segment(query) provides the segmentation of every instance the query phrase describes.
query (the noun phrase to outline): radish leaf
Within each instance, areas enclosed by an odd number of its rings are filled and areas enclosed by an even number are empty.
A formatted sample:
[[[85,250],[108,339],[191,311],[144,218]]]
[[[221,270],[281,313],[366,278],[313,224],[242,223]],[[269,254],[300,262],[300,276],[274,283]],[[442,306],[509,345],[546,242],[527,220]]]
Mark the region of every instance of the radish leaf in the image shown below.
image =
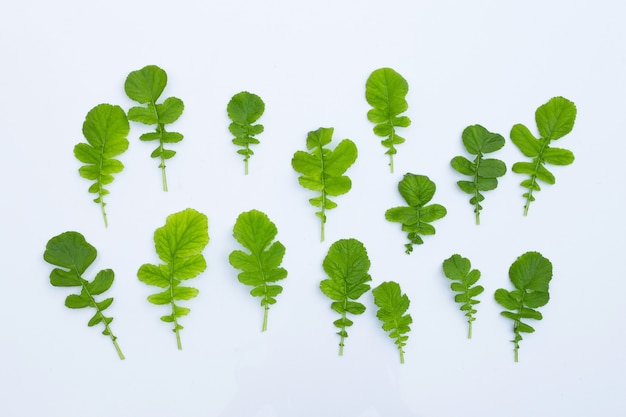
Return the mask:
[[[385,216],[388,221],[393,222],[397,222],[402,224],[402,231],[407,232],[409,243],[405,245],[407,255],[413,251],[413,245],[418,244],[423,244],[423,240],[420,235],[431,235],[435,234],[435,229],[429,222],[443,218],[448,213],[443,205],[436,204],[426,205],[432,198],[436,190],[435,184],[426,176],[407,173],[399,183],[398,188],[401,195],[409,205],[391,208],[386,211]]]
[[[171,314],[160,317],[162,321],[174,324],[173,331],[176,335],[178,349],[182,350],[182,346],[179,332],[184,328],[177,320],[189,313],[189,309],[178,305],[176,301],[189,300],[197,296],[198,290],[192,287],[181,286],[183,281],[196,277],[206,269],[206,262],[202,253],[209,241],[208,228],[208,220],[206,215],[189,208],[167,217],[165,225],[157,229],[154,234],[154,239],[157,255],[164,263],[159,265],[145,264],[140,267],[137,274],[139,280],[146,284],[162,288],[164,291],[148,296],[148,302],[157,305],[169,305],[171,309]]]
[[[244,156],[245,174],[248,175],[248,160],[254,153],[249,145],[258,144],[261,142],[254,136],[264,132],[264,126],[260,124],[254,124],[262,115],[266,106],[259,96],[245,91],[233,96],[227,106],[227,112],[232,122],[229,126],[229,130],[236,137],[231,141],[236,145],[244,148],[237,151],[237,153]]]
[[[465,192],[472,195],[470,202],[474,207],[476,225],[480,224],[480,211],[482,207],[480,203],[485,199],[481,192],[495,189],[498,184],[497,177],[503,176],[506,172],[506,167],[505,163],[497,159],[484,159],[483,154],[493,152],[503,147],[505,142],[503,137],[498,134],[490,132],[481,125],[473,125],[468,127],[463,131],[462,138],[466,150],[472,155],[476,155],[475,159],[471,161],[462,156],[456,156],[451,161],[451,166],[460,173],[471,177],[471,181],[462,180],[457,182],[460,189]]]
[[[334,208],[338,205],[327,196],[338,196],[346,193],[351,189],[352,183],[350,178],[343,173],[356,161],[358,153],[356,145],[350,139],[344,139],[332,150],[325,148],[331,142],[334,128],[319,128],[318,130],[309,132],[306,141],[306,147],[311,152],[297,151],[292,158],[292,168],[302,175],[298,179],[300,184],[307,189],[320,192],[319,196],[309,199],[310,204],[321,209],[316,214],[321,220],[321,242],[325,235],[324,228],[326,221],[326,210]]]
[[[267,331],[268,313],[271,304],[276,304],[276,298],[282,291],[282,287],[274,283],[287,277],[287,272],[284,268],[280,267],[285,253],[285,246],[278,241],[274,241],[278,231],[275,225],[266,214],[257,210],[240,213],[237,219],[233,231],[233,236],[244,248],[248,249],[249,253],[239,250],[234,250],[229,257],[229,262],[233,267],[242,271],[238,276],[238,280],[243,284],[255,287],[250,291],[250,295],[261,297],[261,305],[264,309],[264,315],[262,327],[262,331]]]
[[[165,161],[173,157],[177,152],[165,148],[165,144],[180,142],[183,138],[182,133],[166,131],[165,125],[175,122],[181,115],[184,109],[184,103],[176,97],[169,97],[161,103],[157,103],[167,83],[167,73],[156,65],[149,65],[139,70],[133,71],[127,76],[124,86],[125,91],[128,97],[137,102],[146,106],[136,106],[129,109],[127,119],[148,125],[156,125],[156,131],[142,134],[139,140],[146,141],[158,141],[159,145],[151,154],[151,158],[160,158],[159,168],[161,168],[162,176],[163,190],[168,191],[165,167]]]
[[[91,282],[84,279],[83,275],[87,269],[95,260],[97,256],[97,250],[85,240],[84,236],[77,232],[69,231],[52,238],[48,241],[43,257],[45,261],[58,267],[53,269],[50,275],[50,283],[56,287],[80,287],[80,294],[70,294],[65,301],[65,306],[75,309],[89,307],[95,308],[96,312],[87,325],[91,327],[103,322],[104,328],[102,334],[110,337],[120,359],[125,358],[110,327],[113,318],[105,316],[103,312],[112,304],[114,298],[108,298],[102,301],[96,301],[94,296],[103,294],[112,286],[114,279],[114,273],[110,268],[99,271]]]
[[[532,192],[541,190],[537,180],[550,184],[555,184],[555,176],[545,167],[545,163],[556,165],[568,165],[574,162],[574,154],[569,150],[550,147],[551,141],[559,139],[569,133],[573,128],[577,112],[575,104],[564,97],[554,97],[537,109],[535,115],[536,123],[541,137],[537,139],[526,126],[519,124],[514,125],[510,134],[511,140],[525,156],[532,158],[532,162],[517,162],[512,167],[512,172],[529,175],[529,178],[521,182],[521,186],[529,190],[522,195],[527,199],[524,206],[524,216],[528,214],[530,203],[536,200]]]
[[[474,298],[483,292],[484,288],[479,285],[475,285],[480,278],[481,274],[479,270],[471,270],[471,264],[469,260],[457,254],[455,254],[443,261],[443,270],[446,277],[453,281],[451,284],[451,289],[459,294],[455,294],[455,302],[462,304],[460,310],[465,312],[468,324],[468,338],[472,338],[472,322],[476,320],[474,316],[477,311],[474,306],[481,302]]]
[[[339,355],[343,355],[344,339],[348,336],[347,329],[354,323],[347,317],[348,313],[354,315],[362,314],[367,308],[356,300],[371,288],[368,282],[372,280],[368,272],[370,264],[366,249],[361,242],[355,239],[342,239],[332,244],[323,262],[323,269],[330,278],[320,282],[320,290],[332,300],[331,308],[342,316],[333,323],[339,330],[340,341],[339,346]]]
[[[514,361],[518,362],[519,343],[523,338],[521,333],[533,333],[535,329],[521,320],[530,319],[541,320],[543,316],[536,308],[546,305],[549,300],[549,283],[552,278],[552,263],[538,252],[528,252],[518,257],[509,270],[509,277],[515,289],[511,291],[504,289],[497,289],[494,295],[497,302],[508,311],[501,311],[501,315],[513,320],[513,329],[515,336],[512,341],[514,345]]]
[[[372,290],[375,304],[379,307],[376,315],[383,323],[382,327],[394,341],[399,351],[400,357],[400,363],[404,364],[404,347],[408,338],[408,334],[412,322],[412,318],[410,314],[406,314],[410,304],[410,300],[406,294],[402,294],[401,289],[399,284],[390,280],[389,282],[384,282]]]
[[[394,172],[393,155],[397,153],[395,145],[403,144],[406,140],[396,133],[396,127],[409,127],[412,121],[406,116],[399,116],[408,109],[408,104],[406,98],[409,88],[406,80],[401,75],[391,68],[381,68],[372,72],[366,83],[366,100],[373,108],[367,112],[368,120],[376,124],[373,130],[377,136],[385,138],[380,143],[389,150],[384,153],[390,156],[390,161],[389,165],[392,173]]]
[[[107,215],[105,209],[106,204],[103,197],[110,193],[104,186],[111,183],[114,179],[113,175],[123,171],[124,165],[120,161],[113,158],[125,152],[129,145],[127,138],[129,131],[129,123],[126,115],[121,107],[108,104],[99,104],[88,112],[84,122],[82,132],[88,143],[80,143],[74,146],[74,154],[77,159],[85,164],[78,169],[80,176],[89,180],[95,181],[89,188],[89,192],[98,195],[93,201],[100,205],[105,225],[108,226]]]

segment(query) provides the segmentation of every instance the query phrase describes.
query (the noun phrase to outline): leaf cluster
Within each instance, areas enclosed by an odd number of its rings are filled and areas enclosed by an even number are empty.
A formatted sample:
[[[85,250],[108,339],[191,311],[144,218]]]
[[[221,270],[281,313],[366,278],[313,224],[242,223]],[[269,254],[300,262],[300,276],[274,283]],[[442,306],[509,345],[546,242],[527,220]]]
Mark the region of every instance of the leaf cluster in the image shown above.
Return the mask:
[[[545,167],[545,163],[562,166],[572,164],[574,160],[574,155],[570,150],[550,147],[551,140],[558,140],[572,131],[576,117],[577,110],[574,103],[564,97],[554,97],[538,108],[535,113],[535,120],[540,135],[537,139],[524,124],[514,124],[510,134],[511,140],[525,156],[532,158],[532,162],[517,162],[512,167],[513,172],[530,176],[529,178],[521,182],[521,186],[529,190],[522,195],[527,199],[524,206],[524,215],[527,215],[530,203],[535,200],[533,192],[541,190],[538,180],[550,185],[555,183],[555,176]]]
[[[400,127],[404,128],[410,126],[411,122],[408,116],[401,116],[408,108],[406,97],[409,89],[407,81],[397,72],[390,68],[379,68],[371,73],[366,83],[366,100],[372,107],[367,114],[368,120],[375,124],[373,130],[376,135],[385,138],[380,142],[388,150],[384,153],[390,156],[389,166],[392,174],[394,170],[393,157],[397,152],[396,146],[405,142],[404,138],[397,134],[396,128]]]
[[[268,313],[270,305],[275,304],[277,296],[282,293],[283,287],[274,283],[287,277],[287,272],[284,268],[280,267],[286,250],[284,245],[278,241],[274,241],[278,231],[275,225],[266,214],[257,210],[240,213],[233,228],[233,237],[250,252],[235,250],[229,255],[229,262],[233,267],[242,271],[238,276],[238,280],[243,284],[255,287],[249,292],[252,296],[261,297],[261,305],[264,309],[264,315],[262,331],[267,330]]]
[[[326,256],[323,261],[323,269],[329,278],[321,281],[320,286],[321,291],[332,300],[331,308],[342,316],[333,323],[339,330],[338,335],[340,336],[339,355],[343,355],[344,340],[348,337],[347,328],[353,325],[353,321],[349,319],[346,315],[361,315],[366,309],[365,305],[357,301],[363,294],[370,290],[368,282],[372,281],[369,272],[370,262],[364,245],[358,240],[352,238],[339,240],[331,245]]]
[[[95,296],[100,295],[110,289],[114,280],[114,273],[110,268],[99,271],[91,283],[82,277],[88,267],[95,261],[97,254],[95,247],[88,243],[82,234],[73,231],[69,231],[51,238],[48,242],[43,257],[45,261],[58,267],[53,269],[50,275],[50,284],[56,287],[80,287],[80,293],[66,296],[65,304],[68,308],[77,309],[90,307],[95,309],[95,313],[88,323],[90,327],[103,323],[104,327],[102,334],[110,338],[120,358],[125,359],[123,354],[110,327],[113,318],[105,316],[104,312],[113,302],[114,298],[108,298],[97,302]]]
[[[261,98],[257,95],[244,91],[233,96],[227,106],[227,113],[232,122],[229,126],[229,130],[236,137],[232,140],[233,144],[244,148],[236,152],[244,157],[245,170],[245,174],[248,175],[248,160],[254,153],[250,146],[261,142],[254,136],[261,134],[264,130],[264,126],[260,124],[253,124],[264,114],[265,105]]]
[[[429,223],[442,218],[447,214],[446,208],[439,204],[426,205],[433,197],[436,190],[435,184],[426,176],[407,173],[399,183],[398,188],[401,195],[408,204],[408,206],[401,206],[388,209],[385,214],[386,219],[391,222],[397,222],[402,224],[402,231],[407,232],[409,243],[405,245],[407,255],[412,252],[414,244],[423,244],[423,240],[420,235],[435,235],[435,228]]]
[[[461,180],[457,182],[460,189],[472,196],[469,202],[474,206],[476,225],[480,224],[480,211],[483,207],[479,204],[485,199],[481,191],[487,191],[495,189],[498,184],[497,178],[503,176],[506,172],[506,166],[503,161],[496,159],[487,159],[483,158],[484,154],[494,152],[502,148],[505,142],[503,137],[498,134],[490,132],[481,125],[474,125],[466,127],[462,134],[462,141],[469,154],[477,156],[471,161],[462,156],[456,156],[451,161],[451,166],[460,173],[471,177],[471,181]]]
[[[89,192],[98,195],[93,201],[100,205],[105,225],[108,226],[104,197],[110,192],[104,187],[114,181],[113,175],[122,171],[124,167],[121,161],[114,158],[124,153],[128,148],[129,144],[127,137],[130,128],[127,117],[123,109],[119,106],[108,104],[99,104],[89,111],[84,121],[82,131],[87,143],[78,143],[74,148],[74,155],[81,162],[85,164],[79,168],[79,176],[95,182],[89,187]]]
[[[321,241],[324,241],[324,226],[326,222],[326,211],[337,207],[336,203],[329,198],[329,196],[338,196],[346,193],[351,189],[352,183],[350,178],[344,174],[351,165],[356,161],[358,154],[356,145],[349,139],[344,139],[332,150],[325,147],[331,143],[334,128],[319,128],[318,130],[309,132],[306,141],[306,146],[309,152],[297,151],[292,158],[292,168],[302,175],[298,178],[300,185],[307,189],[319,192],[319,196],[309,199],[310,204],[321,209],[315,214],[321,219]]]
[[[498,289],[495,293],[495,300],[508,311],[502,311],[501,315],[514,321],[513,329],[515,336],[512,341],[514,344],[515,362],[518,361],[519,342],[523,339],[521,333],[531,333],[535,331],[533,327],[522,321],[522,319],[542,320],[543,315],[535,309],[546,305],[549,300],[549,283],[552,277],[552,263],[538,252],[528,252],[518,257],[509,270],[509,278],[515,289],[510,291],[505,289]]]
[[[165,225],[157,229],[154,234],[155,249],[158,256],[163,263],[158,265],[146,263],[141,266],[137,273],[138,279],[148,285],[159,287],[164,290],[151,295],[147,298],[150,303],[157,305],[170,305],[171,313],[161,317],[162,321],[175,324],[172,331],[176,334],[178,349],[182,349],[179,331],[183,329],[178,320],[190,312],[189,308],[179,306],[176,301],[189,300],[197,296],[198,290],[192,287],[183,286],[182,282],[196,277],[206,269],[206,262],[202,252],[209,241],[207,216],[193,209],[189,208],[180,212],[172,214],[167,217]]]
[[[151,126],[156,125],[155,131],[142,134],[139,139],[143,141],[158,141],[158,147],[151,153],[151,158],[160,158],[159,168],[161,168],[162,174],[163,190],[167,192],[167,185],[165,169],[165,161],[173,157],[177,153],[170,149],[165,149],[165,145],[182,141],[183,135],[177,132],[170,132],[165,129],[165,125],[173,123],[180,117],[184,109],[183,101],[175,97],[169,97],[161,103],[157,103],[167,84],[167,73],[156,65],[148,65],[139,70],[130,72],[125,81],[124,87],[127,97],[143,105],[130,108],[128,112],[128,119],[134,121]]]
[[[454,254],[443,262],[443,270],[446,277],[453,281],[450,287],[456,293],[454,301],[461,304],[460,310],[464,312],[468,323],[468,338],[472,337],[472,322],[476,320],[474,316],[477,311],[474,306],[481,302],[474,298],[484,292],[484,288],[479,285],[475,285],[480,278],[481,274],[479,270],[472,270],[470,260],[463,257],[458,254]]]
[[[410,305],[410,301],[407,295],[402,293],[399,283],[391,281],[382,283],[371,291],[374,297],[374,302],[379,308],[376,315],[383,323],[382,327],[394,341],[399,351],[400,357],[400,363],[404,363],[404,347],[408,339],[408,335],[412,321],[411,315],[406,313]]]

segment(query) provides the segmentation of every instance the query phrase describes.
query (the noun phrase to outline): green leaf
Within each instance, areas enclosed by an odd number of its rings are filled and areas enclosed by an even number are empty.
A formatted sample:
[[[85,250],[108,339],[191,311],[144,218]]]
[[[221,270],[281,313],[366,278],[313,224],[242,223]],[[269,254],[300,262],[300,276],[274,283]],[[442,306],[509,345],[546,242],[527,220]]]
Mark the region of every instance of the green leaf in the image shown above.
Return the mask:
[[[504,138],[500,134],[489,132],[487,129],[480,125],[473,125],[465,128],[462,134],[462,140],[465,147],[470,154],[475,155],[480,155],[486,153],[491,153],[500,149],[504,146],[505,142]]]
[[[460,156],[455,156],[451,161],[451,165],[455,170],[464,175],[474,175],[476,172],[476,165],[464,157]]]
[[[96,309],[96,315],[87,323],[90,327],[103,322],[105,327],[103,334],[110,337],[120,359],[125,359],[109,326],[113,318],[106,318],[101,312],[111,305],[113,298],[108,298],[103,301],[99,302],[93,296],[99,295],[110,289],[114,279],[114,274],[112,270],[106,269],[97,273],[93,281],[89,281],[82,277],[87,268],[95,261],[97,254],[95,247],[88,243],[82,234],[72,231],[68,231],[55,236],[48,241],[43,256],[45,261],[57,267],[53,269],[50,275],[50,284],[59,287],[81,287],[79,294],[71,294],[66,297],[65,304],[68,308],[76,309],[90,307]]]
[[[546,148],[543,153],[543,158],[546,162],[554,165],[558,165],[562,166],[572,164],[574,160],[574,154],[570,151],[565,149],[555,148]]]
[[[106,269],[100,271],[96,276],[92,282],[87,284],[86,287],[91,295],[98,295],[103,293],[109,289],[112,285],[114,280],[114,272],[110,269]]]
[[[156,65],[149,65],[139,70],[133,71],[128,75],[124,85],[124,90],[129,98],[142,104],[149,103],[155,103],[162,93],[167,83],[167,73]]]
[[[549,283],[552,278],[552,263],[538,252],[527,252],[516,259],[509,269],[509,278],[516,289],[512,291],[501,289],[496,290],[495,295],[496,301],[507,310],[500,313],[513,321],[515,362],[518,361],[519,342],[523,339],[520,333],[530,333],[535,331],[532,327],[521,321],[522,318],[539,320],[543,318],[542,314],[534,309],[545,305],[549,300]]]
[[[390,332],[389,336],[394,339],[400,354],[400,362],[404,364],[404,353],[403,349],[408,339],[409,326],[412,322],[412,318],[409,314],[405,314],[409,307],[410,301],[407,295],[402,293],[399,283],[388,281],[382,283],[371,291],[374,297],[374,303],[380,308],[377,312],[377,316],[383,323],[383,330]]]
[[[159,169],[161,167],[163,191],[168,191],[165,167],[165,160],[172,158],[176,152],[164,148],[164,144],[180,142],[183,138],[183,134],[166,131],[165,126],[174,122],[180,117],[184,109],[183,101],[175,97],[169,97],[161,103],[156,103],[167,85],[167,73],[156,65],[149,65],[139,70],[133,71],[127,76],[124,87],[127,96],[138,103],[147,105],[132,107],[129,111],[129,119],[148,125],[156,125],[154,133],[141,135],[140,140],[159,140],[159,147],[151,153],[151,157],[160,159]]]
[[[365,94],[367,102],[373,107],[367,114],[368,120],[376,124],[374,128],[374,133],[378,136],[387,138],[380,142],[388,149],[386,154],[390,155],[390,169],[393,174],[393,156],[397,152],[394,145],[403,143],[404,139],[396,135],[396,127],[408,127],[412,121],[406,116],[397,117],[408,109],[408,105],[406,98],[409,89],[407,81],[398,73],[394,70],[390,68],[380,68],[371,73],[366,83],[366,89]]]
[[[262,331],[267,330],[267,322],[269,305],[277,303],[275,297],[282,292],[282,287],[277,285],[269,285],[269,283],[287,278],[287,271],[280,267],[285,253],[285,247],[278,241],[273,242],[278,232],[276,225],[272,222],[266,214],[257,210],[240,213],[233,228],[233,236],[249,253],[237,250],[230,253],[229,262],[233,267],[242,271],[237,277],[242,284],[254,286],[250,295],[261,297],[261,306],[264,306],[264,317]]]
[[[462,135],[463,143],[469,154],[476,155],[476,159],[472,162],[461,156],[454,157],[451,161],[452,167],[460,173],[471,177],[471,181],[458,181],[457,184],[462,191],[471,195],[470,202],[474,207],[476,225],[480,224],[480,213],[482,206],[478,203],[484,200],[484,196],[479,192],[496,189],[498,182],[495,178],[503,176],[506,172],[506,167],[505,163],[497,159],[484,159],[482,155],[498,150],[504,146],[504,138],[499,134],[490,132],[481,125],[472,125],[465,128]]]
[[[249,146],[253,144],[258,144],[259,140],[253,136],[264,132],[264,128],[262,124],[253,125],[264,113],[265,105],[261,98],[257,95],[244,91],[233,96],[227,106],[227,113],[232,122],[229,127],[230,132],[236,137],[231,141],[236,145],[245,148],[237,152],[244,155],[245,170],[245,174],[248,174],[248,159],[253,153]]]
[[[516,288],[523,291],[526,290],[548,292],[549,284],[552,277],[552,265],[550,261],[542,256],[539,252],[527,252],[518,258],[511,266],[509,270],[509,276],[511,281]]]
[[[170,124],[175,122],[182,115],[184,108],[184,103],[179,99],[175,97],[169,97],[161,104],[157,104],[156,107],[160,124]],[[172,132],[166,132],[170,134]]]
[[[343,352],[344,340],[347,335],[346,328],[352,325],[351,321],[347,319],[346,314],[350,312],[346,309],[335,307],[339,305],[345,306],[358,300],[365,292],[369,291],[371,278],[369,274],[370,261],[365,248],[361,242],[355,239],[343,239],[335,242],[331,245],[326,256],[323,261],[323,269],[329,278],[320,282],[320,289],[325,295],[339,304],[332,303],[333,309],[342,315],[341,319],[335,322],[340,331],[340,356]],[[352,312],[358,311],[360,315],[365,310],[365,306],[358,306],[354,304],[350,304]]]
[[[97,254],[96,249],[86,241],[83,235],[77,232],[70,231],[61,234],[50,239],[47,244],[43,257],[46,262],[66,269],[78,276],[82,275],[91,264],[95,261]],[[77,284],[80,285],[80,278]]]
[[[103,186],[113,181],[113,175],[122,171],[124,166],[120,161],[112,158],[120,155],[126,151],[129,145],[127,138],[130,129],[128,119],[121,107],[108,104],[99,104],[88,112],[83,125],[83,134],[88,143],[78,143],[74,148],[74,154],[77,159],[85,164],[79,168],[79,173],[82,177],[96,182],[89,187],[89,192],[97,194],[97,202],[100,204],[105,224],[107,226],[104,197],[109,192]]]
[[[513,165],[513,172],[531,176],[522,182],[521,186],[529,191],[522,194],[525,199],[524,215],[528,214],[530,203],[535,200],[533,193],[540,190],[537,180],[550,184],[555,184],[554,175],[545,167],[545,163],[557,165],[568,165],[574,162],[574,154],[569,150],[550,147],[551,140],[556,140],[571,132],[573,128],[576,116],[576,108],[574,103],[562,97],[554,97],[536,110],[535,119],[541,138],[536,140],[527,127],[520,124],[515,125],[511,131],[511,138],[513,142],[522,152],[526,156],[532,158],[532,162],[518,162]]]
[[[433,198],[436,188],[435,184],[426,176],[416,175],[408,172],[398,184],[398,190],[409,206],[390,208],[385,213],[385,217],[388,221],[401,223],[403,231],[410,232],[408,236],[411,243],[405,245],[407,254],[410,254],[413,248],[413,244],[422,244],[422,239],[417,235],[431,235],[435,233],[435,228],[428,223],[443,218],[447,213],[445,207],[438,204],[425,205]]]
[[[324,241],[324,228],[326,220],[326,210],[336,207],[335,203],[328,200],[328,196],[337,196],[345,194],[351,189],[352,183],[349,177],[344,175],[348,168],[356,161],[358,154],[356,145],[350,139],[344,139],[332,150],[325,148],[332,141],[333,128],[319,128],[318,130],[309,132],[307,136],[306,146],[310,152],[296,151],[291,162],[294,170],[302,175],[297,179],[304,188],[321,193],[316,197],[309,200],[313,206],[322,208],[318,215],[321,220],[321,240]]]
[[[527,127],[521,124],[515,124],[510,133],[510,137],[512,141],[520,150],[525,156],[533,158],[540,155],[542,147],[542,141],[538,140],[530,131]]]
[[[456,292],[455,301],[464,304],[459,308],[463,311],[467,311],[466,315],[468,324],[468,338],[472,337],[472,323],[475,319],[474,314],[476,310],[465,306],[478,304],[481,301],[474,299],[485,290],[481,285],[474,285],[479,279],[481,274],[479,270],[472,270],[470,260],[458,254],[454,254],[449,258],[443,261],[442,265],[445,276],[453,281],[451,285],[451,289]]]
[[[162,321],[173,323],[177,341],[178,349],[182,349],[179,331],[184,328],[179,324],[178,319],[188,314],[190,310],[185,307],[178,306],[174,301],[187,300],[196,297],[198,293],[197,289],[190,287],[180,287],[180,281],[196,277],[206,269],[206,262],[202,253],[209,241],[207,216],[193,209],[189,208],[168,216],[164,226],[157,228],[154,234],[155,249],[159,257],[164,263],[159,265],[143,264],[137,272],[138,279],[148,285],[155,286],[165,290],[147,297],[149,302],[158,305],[170,305],[172,314],[161,317]]]
[[[576,117],[577,110],[575,104],[566,98],[560,97],[554,97],[536,110],[535,117],[538,129],[542,137],[552,140],[559,139],[572,131]]]

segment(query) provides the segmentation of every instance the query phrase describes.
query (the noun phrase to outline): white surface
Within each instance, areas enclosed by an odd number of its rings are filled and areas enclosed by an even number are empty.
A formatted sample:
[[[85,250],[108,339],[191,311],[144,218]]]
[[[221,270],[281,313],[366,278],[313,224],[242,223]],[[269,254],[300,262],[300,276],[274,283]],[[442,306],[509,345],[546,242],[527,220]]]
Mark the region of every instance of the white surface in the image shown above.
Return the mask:
[[[623,120],[626,65],[624,7],[616,1],[244,1],[149,2],[5,1],[0,16],[0,139],[2,143],[0,241],[2,288],[0,347],[0,413],[4,416],[351,416],[617,416],[624,410],[624,272],[619,263],[626,245]],[[84,116],[95,105],[107,101],[127,109],[133,104],[123,93],[125,75],[148,64],[160,65],[170,76],[163,97],[178,96],[187,109],[174,127],[186,136],[168,166],[170,192],[162,193],[157,162],[148,157],[154,145],[136,140],[145,127],[131,122],[130,148],[121,158],[127,168],[116,177],[107,200],[110,225],[106,230],[71,150],[81,140]],[[466,125],[478,123],[506,137],[507,144],[496,156],[510,165],[523,158],[507,137],[514,123],[524,123],[534,131],[534,109],[558,94],[575,101],[579,113],[573,132],[557,144],[576,153],[574,165],[554,168],[557,184],[543,187],[526,218],[522,216],[521,176],[508,172],[496,190],[486,193],[481,226],[475,227],[469,197],[457,189],[450,159],[463,153],[460,135]],[[369,251],[373,284],[396,279],[410,298],[414,323],[406,351],[406,365],[399,366],[396,348],[379,327],[370,293],[363,298],[368,308],[349,331],[344,357],[337,357],[338,339],[331,322],[336,318],[317,286],[325,277],[320,264],[332,241],[349,237],[359,238]],[[136,280],[139,265],[157,261],[151,236],[167,215],[190,206],[208,215],[210,242],[205,252],[208,271],[189,283],[200,290],[182,330],[183,351],[178,351],[170,327],[157,318],[165,312],[144,299],[154,290]],[[100,252],[88,276],[103,268],[114,268],[112,326],[127,359],[120,361],[108,339],[87,325],[89,311],[70,311],[62,303],[69,290],[49,286],[50,266],[41,259],[48,238],[67,230],[79,230]],[[226,258],[238,246],[230,234],[237,214],[253,208],[266,212],[279,228],[278,238],[286,245],[284,292],[270,312],[268,332],[260,333],[262,309],[236,277]],[[289,162],[295,150],[304,149],[306,133],[322,126],[335,127],[335,141],[349,136],[358,144],[359,159],[349,171],[354,187],[328,215],[326,242],[319,243],[319,224]],[[542,309],[544,320],[521,342],[520,363],[513,363],[511,324],[501,316],[492,295],[496,288],[510,288],[507,270],[516,257],[529,250],[540,250],[554,264],[550,303]],[[410,128],[404,131],[407,142],[398,148],[395,174],[389,174],[386,155],[365,115],[364,84],[371,70],[391,66],[408,79]],[[434,224],[438,232],[408,256],[403,253],[405,238],[398,225],[385,222],[384,210],[402,203],[396,187],[404,172],[428,175],[439,186],[433,201],[448,207],[448,216]],[[227,128],[226,103],[242,89],[257,93],[265,100],[264,129],[246,177]],[[471,342],[465,338],[466,324],[441,271],[441,261],[456,252],[470,258],[485,286]]]

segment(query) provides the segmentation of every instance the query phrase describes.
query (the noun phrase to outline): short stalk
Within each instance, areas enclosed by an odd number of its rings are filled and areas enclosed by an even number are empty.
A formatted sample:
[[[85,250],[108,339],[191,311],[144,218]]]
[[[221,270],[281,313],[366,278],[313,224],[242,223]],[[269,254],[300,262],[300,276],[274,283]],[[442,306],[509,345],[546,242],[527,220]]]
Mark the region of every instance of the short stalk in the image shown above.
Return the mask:
[[[162,172],[162,177],[163,191],[167,192],[168,190],[166,175],[166,170],[165,172],[166,167],[165,165],[165,161],[161,155],[161,165],[160,165]]]
[[[400,363],[403,364],[405,363],[404,356],[404,352],[402,348],[399,349],[400,355]]]
[[[264,314],[262,328],[262,332],[266,331],[267,330],[268,316],[269,307],[270,306],[266,305],[264,307]]]
[[[390,163],[389,161],[390,171],[392,173],[394,173],[394,167],[393,156],[394,155],[390,154]]]
[[[107,216],[104,206],[105,208],[105,204],[101,197],[100,196],[101,204],[101,209],[104,221],[105,227],[106,228],[108,228],[108,223]]]
[[[125,358],[119,346],[114,338],[112,340],[116,350],[118,354],[120,359],[122,360],[126,359]]]
[[[471,339],[472,337],[472,322],[470,321],[468,321],[468,339]]]
[[[343,356],[344,340],[344,336],[341,336],[339,347],[339,356]]]
[[[248,175],[249,172],[248,167],[248,159],[246,159],[244,160],[245,170],[244,168],[245,175]]]

